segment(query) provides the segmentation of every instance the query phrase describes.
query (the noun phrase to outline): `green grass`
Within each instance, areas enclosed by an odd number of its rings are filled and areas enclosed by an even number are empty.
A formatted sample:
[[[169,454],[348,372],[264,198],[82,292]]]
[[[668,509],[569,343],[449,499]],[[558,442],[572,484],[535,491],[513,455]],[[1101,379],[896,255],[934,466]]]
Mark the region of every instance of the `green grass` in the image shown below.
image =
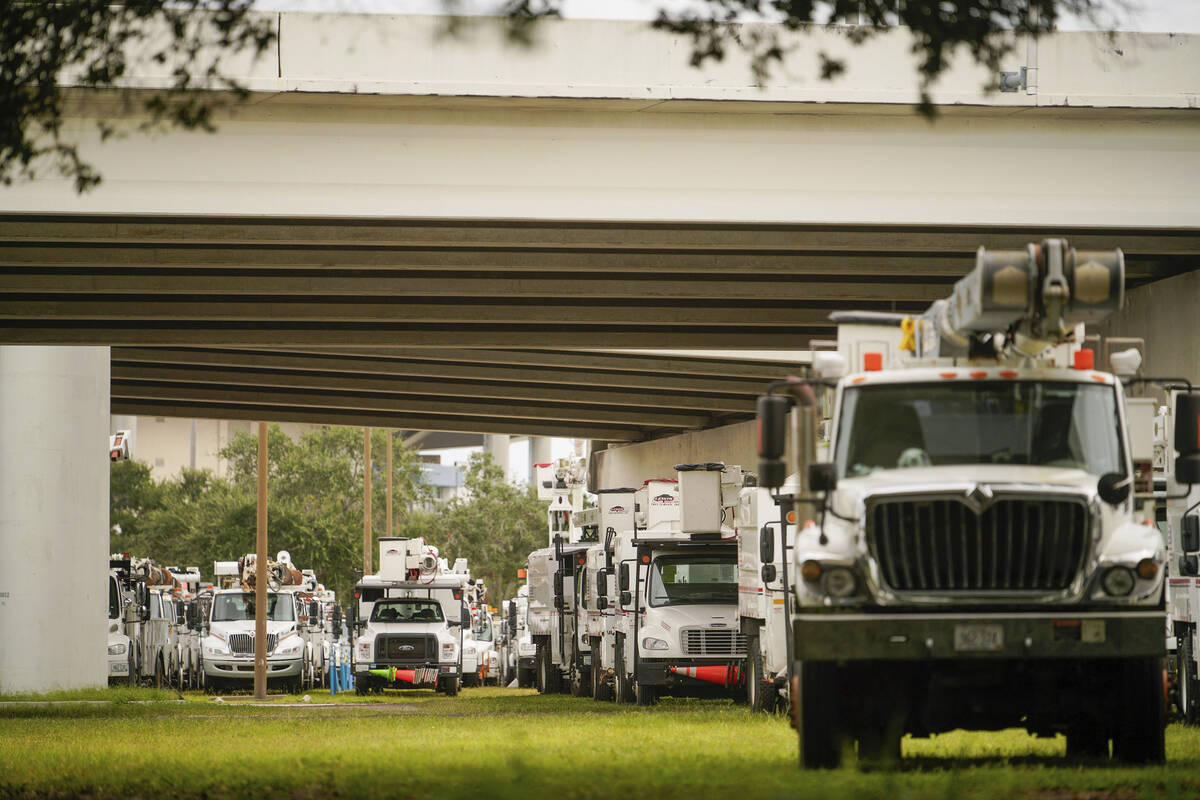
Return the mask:
[[[173,701],[179,699],[179,694],[173,690],[123,687],[108,687],[54,691],[45,693],[0,693],[0,702],[89,702],[104,701],[117,703],[138,702]]]
[[[796,767],[796,737],[783,718],[752,715],[742,707],[720,702],[667,700],[652,709],[629,708],[563,696],[541,697],[529,691],[474,688],[453,699],[427,692],[389,693],[382,698],[347,695],[335,706],[287,707],[294,697],[259,705],[236,702],[215,703],[202,695],[189,695],[189,703],[0,707],[0,796],[91,795],[109,797],[196,796],[473,798],[677,798],[681,800],[775,798],[1032,798],[1042,800],[1200,797],[1200,731],[1173,725],[1168,731],[1168,764],[1150,768],[1069,765],[1062,761],[1063,739],[1035,739],[1015,730],[994,734],[951,733],[926,740],[905,740],[905,767],[896,773],[802,772]],[[312,692],[313,703],[329,701],[328,693]]]

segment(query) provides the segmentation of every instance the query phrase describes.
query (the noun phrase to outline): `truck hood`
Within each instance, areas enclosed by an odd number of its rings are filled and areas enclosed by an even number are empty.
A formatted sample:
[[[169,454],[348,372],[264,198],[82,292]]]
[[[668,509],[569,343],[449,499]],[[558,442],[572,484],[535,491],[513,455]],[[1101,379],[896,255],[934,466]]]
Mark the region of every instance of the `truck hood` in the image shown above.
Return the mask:
[[[662,627],[671,632],[676,632],[683,627],[711,627],[723,624],[730,627],[736,628],[738,624],[738,607],[736,603],[726,605],[707,604],[701,605],[683,605],[647,607],[644,618],[643,630],[653,626]]]
[[[840,479],[835,494],[836,510],[845,515],[857,514],[857,504],[867,496],[881,492],[969,492],[977,483],[1003,490],[1008,487],[1015,491],[1027,487],[1033,491],[1045,491],[1047,487],[1090,496],[1095,493],[1098,477],[1079,469],[1017,465],[961,465],[882,470],[865,475]]]
[[[252,619],[247,621],[227,621],[211,623],[209,632],[220,636],[226,639],[232,634],[248,634],[252,636],[255,634],[255,623]],[[297,629],[294,621],[273,621],[267,620],[267,633],[279,635]]]

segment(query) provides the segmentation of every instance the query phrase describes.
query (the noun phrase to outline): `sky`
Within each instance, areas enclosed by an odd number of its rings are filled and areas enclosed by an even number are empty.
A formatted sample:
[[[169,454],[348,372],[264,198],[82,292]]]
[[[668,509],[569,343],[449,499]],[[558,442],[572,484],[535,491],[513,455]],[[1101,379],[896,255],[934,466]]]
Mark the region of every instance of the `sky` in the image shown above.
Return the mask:
[[[1119,30],[1151,32],[1200,33],[1200,0],[1109,0],[1104,4],[1111,10],[1112,26]],[[358,13],[437,14],[446,11],[445,0],[257,0],[256,7],[265,10],[333,11]],[[688,6],[691,0],[564,0],[564,16],[578,19],[652,19],[660,7],[680,8]],[[489,14],[500,5],[500,0],[456,0],[459,14]],[[1081,20],[1068,19],[1059,24],[1062,30],[1094,29],[1094,25]]]

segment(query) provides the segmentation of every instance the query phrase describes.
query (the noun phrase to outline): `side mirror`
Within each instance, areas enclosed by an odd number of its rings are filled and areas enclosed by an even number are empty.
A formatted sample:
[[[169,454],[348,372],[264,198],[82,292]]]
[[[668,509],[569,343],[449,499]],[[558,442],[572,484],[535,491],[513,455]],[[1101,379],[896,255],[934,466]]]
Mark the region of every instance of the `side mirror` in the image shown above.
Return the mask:
[[[309,602],[308,607],[309,624],[314,626],[321,624],[320,613],[320,607],[318,602],[314,600]]]
[[[762,565],[761,575],[763,582],[768,583],[775,581],[777,577],[777,569],[775,565],[770,563]]]
[[[631,592],[624,590],[620,592],[619,601],[622,608],[626,608],[631,605],[633,601]]]
[[[563,593],[564,583],[562,573],[555,573],[553,585],[555,595],[561,597]]]
[[[1175,461],[1175,480],[1181,484],[1191,484],[1200,483],[1200,394],[1180,394],[1176,400],[1174,419],[1175,440],[1174,445],[1179,454]]]
[[[622,593],[626,593],[630,588],[630,582],[629,567],[628,563],[623,563],[620,565],[619,580],[619,589]],[[621,605],[626,605],[623,601]]]
[[[759,485],[773,489],[781,487],[786,480],[787,466],[783,458],[785,450],[787,427],[787,416],[792,402],[786,397],[778,395],[765,395],[759,397],[757,403],[757,451],[759,456],[758,471]]]
[[[1097,493],[1104,502],[1116,506],[1124,502],[1129,496],[1132,486],[1132,478],[1118,473],[1108,473],[1100,477],[1097,486]]]
[[[599,570],[596,574],[596,594],[602,598],[608,594],[608,572],[605,570]]]
[[[510,634],[515,634],[517,627],[517,607],[515,602],[509,603],[508,612],[508,625]]]
[[[1184,555],[1179,557],[1179,572],[1181,577],[1194,577],[1200,574],[1200,556],[1194,555]]]
[[[810,490],[816,492],[828,492],[836,489],[838,478],[835,464],[826,462],[813,463],[808,466],[807,476]]]
[[[562,595],[556,595],[554,598],[554,608],[557,610],[562,610],[564,607],[564,599]]]
[[[471,626],[471,615],[469,609],[463,606],[460,616],[460,625],[465,629],[469,629]]]
[[[769,525],[764,525],[759,532],[759,560],[765,564],[769,564],[775,561],[775,557],[774,550],[775,538],[772,530]]]
[[[601,595],[596,598],[596,605],[597,609],[602,611],[608,609],[608,601],[607,596]]]
[[[1200,550],[1200,515],[1194,513],[1184,515],[1182,522],[1181,537],[1181,548],[1186,553],[1194,553]]]

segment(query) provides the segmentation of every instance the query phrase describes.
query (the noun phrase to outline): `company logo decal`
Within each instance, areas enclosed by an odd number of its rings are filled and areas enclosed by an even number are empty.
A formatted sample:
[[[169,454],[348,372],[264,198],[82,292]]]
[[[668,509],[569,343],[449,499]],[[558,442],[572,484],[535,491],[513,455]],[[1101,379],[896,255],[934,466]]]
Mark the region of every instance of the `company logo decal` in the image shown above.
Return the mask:
[[[664,493],[654,497],[652,501],[660,503],[674,503],[678,501],[675,495],[668,493]]]
[[[610,513],[619,514],[626,513],[627,509],[624,507],[619,505],[610,508]]]
[[[390,549],[386,551],[385,555],[392,556],[400,555],[400,551],[394,549]]]

